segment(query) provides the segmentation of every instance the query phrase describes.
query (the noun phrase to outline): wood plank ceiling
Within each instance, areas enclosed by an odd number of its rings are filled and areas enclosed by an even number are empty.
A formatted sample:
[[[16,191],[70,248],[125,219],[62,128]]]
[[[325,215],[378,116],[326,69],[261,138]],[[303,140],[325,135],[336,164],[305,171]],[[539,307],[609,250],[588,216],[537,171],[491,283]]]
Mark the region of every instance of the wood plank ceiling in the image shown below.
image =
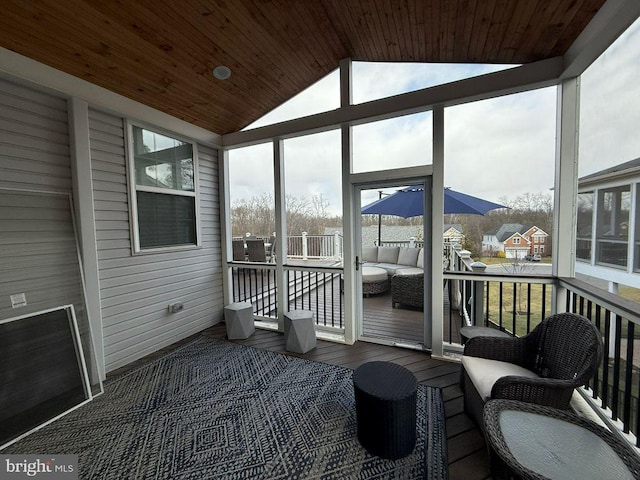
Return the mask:
[[[14,51],[222,135],[240,130],[335,69],[342,58],[365,61],[496,63],[522,64],[564,54],[568,48],[606,0],[180,0],[29,0],[3,0],[0,21],[0,45]],[[211,73],[216,65],[229,65],[233,73],[227,81],[216,80]]]

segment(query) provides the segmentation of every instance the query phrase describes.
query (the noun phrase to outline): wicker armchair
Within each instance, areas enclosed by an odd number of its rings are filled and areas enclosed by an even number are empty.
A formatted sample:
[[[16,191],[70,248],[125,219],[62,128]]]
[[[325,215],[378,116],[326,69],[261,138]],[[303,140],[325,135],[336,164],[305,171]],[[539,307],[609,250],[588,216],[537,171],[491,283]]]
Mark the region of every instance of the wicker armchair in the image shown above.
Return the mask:
[[[584,317],[571,313],[561,313],[550,316],[541,322],[532,332],[520,338],[484,337],[471,338],[465,345],[461,376],[465,410],[478,424],[482,426],[482,410],[486,401],[499,398],[517,400],[563,409],[568,409],[574,388],[584,385],[596,372],[602,356],[602,339],[598,330]]]
[[[391,281],[391,285],[392,307],[395,308],[399,304],[415,307],[423,308],[424,304],[424,274],[407,275],[397,274],[392,276]]]

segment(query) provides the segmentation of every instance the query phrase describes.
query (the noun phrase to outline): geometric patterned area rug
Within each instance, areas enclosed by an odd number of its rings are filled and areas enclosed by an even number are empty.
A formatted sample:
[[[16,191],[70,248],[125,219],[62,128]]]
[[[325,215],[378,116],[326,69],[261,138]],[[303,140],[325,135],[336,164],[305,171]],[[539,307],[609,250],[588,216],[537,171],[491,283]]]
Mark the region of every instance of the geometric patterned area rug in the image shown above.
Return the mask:
[[[1,454],[79,454],[80,479],[388,479],[443,479],[447,477],[446,439],[443,403],[439,390],[419,385],[417,399],[417,444],[412,454],[399,460],[386,460],[370,455],[357,441],[352,369],[310,361],[201,336],[192,342],[160,358],[107,381],[102,396],[5,449]]]

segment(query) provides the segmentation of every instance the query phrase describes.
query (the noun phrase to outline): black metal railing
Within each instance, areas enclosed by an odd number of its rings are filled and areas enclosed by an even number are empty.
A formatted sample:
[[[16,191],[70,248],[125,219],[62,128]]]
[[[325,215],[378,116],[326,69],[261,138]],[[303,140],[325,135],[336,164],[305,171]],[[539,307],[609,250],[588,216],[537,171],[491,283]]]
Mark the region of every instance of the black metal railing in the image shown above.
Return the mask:
[[[254,314],[263,317],[273,318],[277,319],[278,315],[277,304],[277,297],[278,287],[275,266],[259,265],[251,264],[251,265],[232,267],[232,297],[234,302],[240,302],[247,301],[253,304]]]
[[[640,368],[640,328],[635,326],[640,323],[640,305],[608,292],[597,289],[586,283],[575,279],[560,279],[559,285],[567,290],[565,310],[580,314],[591,320],[601,333],[603,338],[603,360],[597,373],[588,386],[593,400],[592,405],[604,419],[621,422],[622,433],[635,435],[635,444],[640,447]]]
[[[344,299],[341,276],[341,270],[335,269],[285,267],[288,304],[288,309],[305,309],[313,311],[315,315],[316,324],[323,327],[339,329],[344,329]],[[232,297],[234,302],[248,301],[253,304],[254,314],[259,317],[276,320],[278,316],[278,284],[275,266],[234,262],[232,269]]]
[[[445,320],[449,322],[449,336],[444,340],[450,343],[459,343],[460,339],[457,332],[461,326],[472,325],[493,327],[514,335],[521,336],[527,334],[547,316],[552,312],[552,290],[555,280],[552,276],[538,275],[525,277],[513,275],[495,275],[479,272],[457,273],[445,272],[445,303],[449,303],[448,316]],[[460,326],[455,324],[461,322]]]
[[[288,293],[289,309],[302,309],[314,311],[317,326],[344,329],[344,298],[341,271],[331,271],[319,268],[313,269],[293,268],[289,267],[286,272],[289,289]]]
[[[453,287],[447,289],[453,297],[458,297],[457,303],[465,324],[490,326],[518,336],[526,335],[538,325],[540,321],[552,313],[552,299],[566,298],[566,302],[556,305],[556,311],[567,311],[580,314],[589,319],[601,332],[603,339],[603,358],[599,369],[594,377],[585,387],[591,399],[591,406],[612,429],[627,434],[625,438],[640,446],[640,330],[640,305],[576,279],[560,279],[550,276],[528,276],[518,275],[500,276],[476,272],[457,273],[445,272],[445,279]],[[448,341],[455,344],[459,341],[457,337],[451,336]],[[456,298],[451,298],[452,307],[456,305]]]

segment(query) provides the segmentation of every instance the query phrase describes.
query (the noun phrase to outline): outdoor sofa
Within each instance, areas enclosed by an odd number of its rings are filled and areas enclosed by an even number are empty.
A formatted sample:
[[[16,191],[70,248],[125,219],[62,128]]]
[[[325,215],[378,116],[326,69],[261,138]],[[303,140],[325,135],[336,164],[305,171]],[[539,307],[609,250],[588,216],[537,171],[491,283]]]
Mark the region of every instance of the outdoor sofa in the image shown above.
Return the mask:
[[[364,266],[370,266],[384,269],[390,278],[392,302],[394,308],[400,304],[414,307],[423,308],[423,287],[424,283],[423,258],[424,253],[422,248],[400,247],[382,247],[363,247],[362,251]]]

